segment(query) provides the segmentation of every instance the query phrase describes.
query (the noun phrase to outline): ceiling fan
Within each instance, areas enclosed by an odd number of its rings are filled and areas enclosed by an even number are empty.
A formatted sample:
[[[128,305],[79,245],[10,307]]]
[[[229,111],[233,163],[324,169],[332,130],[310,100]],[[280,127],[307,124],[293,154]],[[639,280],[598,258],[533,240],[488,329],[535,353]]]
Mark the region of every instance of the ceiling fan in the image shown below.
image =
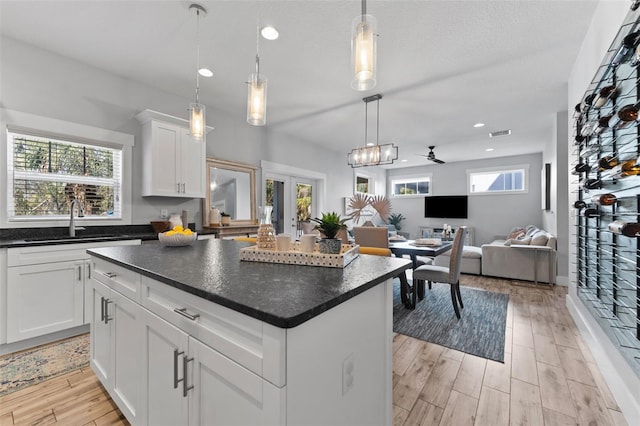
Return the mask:
[[[446,162],[442,160],[436,158],[434,153],[433,150],[436,147],[434,146],[429,146],[429,152],[427,155],[421,154],[417,154],[419,155],[427,158],[427,159],[439,164],[443,164]]]

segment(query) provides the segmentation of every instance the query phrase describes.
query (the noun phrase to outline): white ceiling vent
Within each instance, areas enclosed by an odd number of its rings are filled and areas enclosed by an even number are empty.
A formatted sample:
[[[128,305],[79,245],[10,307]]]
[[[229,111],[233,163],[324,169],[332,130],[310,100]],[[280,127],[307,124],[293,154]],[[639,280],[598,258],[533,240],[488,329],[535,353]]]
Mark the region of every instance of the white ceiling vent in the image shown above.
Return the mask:
[[[489,133],[489,137],[493,138],[494,137],[510,135],[511,133],[511,129],[509,129],[507,130],[499,131],[495,132],[491,132]]]

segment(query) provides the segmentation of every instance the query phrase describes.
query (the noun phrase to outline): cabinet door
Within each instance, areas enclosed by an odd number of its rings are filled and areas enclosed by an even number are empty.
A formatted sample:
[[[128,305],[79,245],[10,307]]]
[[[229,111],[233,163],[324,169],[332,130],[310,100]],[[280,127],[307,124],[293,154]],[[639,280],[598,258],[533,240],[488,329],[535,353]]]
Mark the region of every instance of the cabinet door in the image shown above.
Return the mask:
[[[205,198],[205,185],[206,141],[194,141],[187,129],[182,129],[182,133],[180,153],[180,168],[182,196],[186,196],[196,198]]]
[[[233,424],[242,425],[279,425],[284,423],[284,388],[280,389],[209,347],[194,339],[189,337],[189,356],[194,359],[189,364],[189,372],[188,377],[193,377],[193,388],[190,392],[189,425],[229,425]]]
[[[188,338],[187,334],[160,318],[146,310],[142,310],[144,317],[142,374],[143,402],[146,406],[145,417],[142,423],[149,425],[188,425],[188,398],[183,395],[184,361],[188,347]]]
[[[149,167],[152,171],[149,177],[150,181],[150,192],[142,195],[171,196],[182,196],[181,191],[182,187],[178,167],[181,151],[181,134],[183,129],[177,126],[160,122],[153,121],[151,124],[152,128],[151,135],[151,140],[145,141],[148,145],[148,151],[152,157],[145,162],[144,167]]]
[[[8,268],[7,297],[7,342],[9,343],[62,330],[83,324],[83,301],[84,283],[82,262],[59,262],[55,263],[10,267]]]
[[[112,373],[112,382],[111,395],[123,413],[131,423],[136,424],[140,423],[136,419],[140,417],[141,403],[141,376],[142,346],[143,328],[141,318],[143,308],[119,293],[112,290],[110,299],[106,306],[106,319],[110,328],[111,369]]]
[[[110,333],[110,325],[104,321],[104,316],[105,312],[104,301],[111,297],[111,290],[103,284],[92,278],[87,289],[89,295],[87,298],[88,310],[91,315],[90,324],[90,363],[93,371],[108,391],[112,388],[111,380]]]

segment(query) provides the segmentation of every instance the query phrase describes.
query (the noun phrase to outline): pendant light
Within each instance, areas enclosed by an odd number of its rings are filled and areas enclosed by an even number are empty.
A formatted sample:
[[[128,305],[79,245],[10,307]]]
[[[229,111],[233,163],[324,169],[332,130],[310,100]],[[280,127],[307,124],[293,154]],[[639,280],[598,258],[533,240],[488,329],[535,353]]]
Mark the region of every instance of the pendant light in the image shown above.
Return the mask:
[[[190,130],[193,140],[197,141],[201,141],[204,139],[205,131],[205,106],[199,103],[199,61],[200,57],[199,44],[199,20],[201,15],[206,16],[207,10],[199,4],[191,4],[189,8],[191,11],[195,11],[197,20],[196,43],[196,90],[195,103],[191,103],[189,108],[190,114]]]
[[[381,93],[363,98],[365,105],[365,146],[358,148],[354,148],[348,155],[348,164],[353,168],[391,164],[398,158],[398,148],[393,143],[381,145],[379,143],[379,101],[382,97]],[[376,100],[377,104],[376,145],[369,144],[367,139],[368,133],[368,103]]]
[[[362,8],[361,15],[357,16],[352,22],[351,53],[351,61],[353,76],[351,87],[356,90],[361,91],[367,90],[375,88],[376,84],[377,50],[377,21],[374,16],[366,14],[366,0],[362,0]]]
[[[257,25],[256,34],[256,46],[255,69],[255,73],[250,74],[248,83],[247,112],[247,123],[256,126],[264,126],[266,122],[267,82],[267,76],[260,74],[259,61],[259,42],[260,30],[259,25]]]

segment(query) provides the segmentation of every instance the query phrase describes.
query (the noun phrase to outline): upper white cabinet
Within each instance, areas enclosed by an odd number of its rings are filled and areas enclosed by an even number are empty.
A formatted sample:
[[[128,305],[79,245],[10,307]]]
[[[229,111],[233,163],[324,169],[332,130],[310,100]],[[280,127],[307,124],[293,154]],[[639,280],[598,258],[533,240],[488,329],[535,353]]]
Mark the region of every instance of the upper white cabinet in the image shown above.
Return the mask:
[[[142,166],[142,196],[162,196],[192,198],[205,198],[205,185],[206,139],[202,141],[195,141],[191,136],[188,129],[188,121],[150,110],[145,110],[136,116],[142,125],[142,153],[143,157]]]

